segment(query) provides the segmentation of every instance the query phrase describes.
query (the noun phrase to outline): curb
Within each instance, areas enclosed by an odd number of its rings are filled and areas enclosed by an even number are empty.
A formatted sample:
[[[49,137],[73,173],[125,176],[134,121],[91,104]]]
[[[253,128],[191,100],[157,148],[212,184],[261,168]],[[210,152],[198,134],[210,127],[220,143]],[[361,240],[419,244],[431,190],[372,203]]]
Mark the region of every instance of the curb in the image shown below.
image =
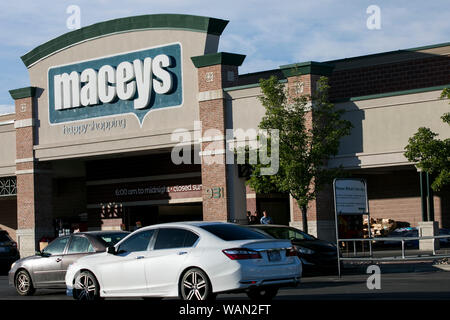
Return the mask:
[[[403,263],[376,263],[372,264],[368,263],[367,264],[351,265],[347,265],[343,267],[343,272],[349,274],[353,274],[366,273],[367,267],[371,265],[376,265],[380,267],[382,273],[397,273],[420,272],[433,272],[450,271],[450,265],[442,264],[433,264],[432,262],[424,263],[409,263],[405,262]]]

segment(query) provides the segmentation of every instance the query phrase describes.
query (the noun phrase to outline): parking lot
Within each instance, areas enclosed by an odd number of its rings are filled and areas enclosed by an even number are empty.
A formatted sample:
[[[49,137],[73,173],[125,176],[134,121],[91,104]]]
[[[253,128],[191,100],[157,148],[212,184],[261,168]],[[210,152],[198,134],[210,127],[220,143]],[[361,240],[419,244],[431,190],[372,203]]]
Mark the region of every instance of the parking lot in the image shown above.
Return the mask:
[[[368,274],[359,274],[345,275],[339,279],[337,276],[324,276],[304,277],[301,284],[298,288],[282,289],[276,298],[278,300],[370,300],[378,299],[387,300],[435,300],[450,299],[450,272],[442,271],[429,271],[421,272],[401,272],[381,273],[381,289],[368,290],[367,285]],[[6,275],[0,275],[0,300],[72,300],[72,298],[66,296],[64,291],[46,290],[38,290],[34,296],[28,297],[22,297],[17,294],[14,288],[8,286],[8,280]],[[218,296],[218,300],[249,300],[245,294],[224,294]]]

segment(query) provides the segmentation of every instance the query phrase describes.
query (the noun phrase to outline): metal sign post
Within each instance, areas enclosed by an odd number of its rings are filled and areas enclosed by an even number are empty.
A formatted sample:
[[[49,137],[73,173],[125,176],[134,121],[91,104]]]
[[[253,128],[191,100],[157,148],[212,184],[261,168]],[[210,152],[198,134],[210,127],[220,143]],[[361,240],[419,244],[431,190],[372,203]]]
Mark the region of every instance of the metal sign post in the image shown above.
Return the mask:
[[[339,242],[340,242],[339,236],[338,215],[368,215],[368,231],[369,239],[371,238],[371,230],[370,217],[367,193],[367,183],[365,179],[355,178],[336,178],[333,182],[335,216],[336,238],[336,246],[338,262],[338,274],[341,278],[341,266]],[[372,250],[371,241],[369,240],[369,246],[370,255],[372,255]]]

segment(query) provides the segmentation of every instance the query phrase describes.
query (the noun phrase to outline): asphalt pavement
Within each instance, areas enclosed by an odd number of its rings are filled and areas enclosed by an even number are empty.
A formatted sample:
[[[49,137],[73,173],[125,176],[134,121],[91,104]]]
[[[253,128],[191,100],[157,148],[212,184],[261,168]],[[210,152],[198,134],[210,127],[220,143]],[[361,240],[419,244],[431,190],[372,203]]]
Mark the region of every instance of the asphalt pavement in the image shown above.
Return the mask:
[[[391,272],[387,269],[382,268],[382,272],[380,276],[380,282],[381,288],[370,290],[367,285],[367,280],[372,275],[363,273],[355,274],[345,274],[340,278],[337,276],[324,276],[304,277],[298,288],[281,289],[276,299],[280,300],[396,300],[446,300],[450,299],[450,272],[442,270],[433,271],[427,268],[417,269],[412,272]],[[72,300],[72,298],[66,296],[64,290],[37,290],[35,295],[30,297],[22,297],[17,294],[14,288],[8,286],[8,280],[6,275],[0,275],[0,300]],[[218,296],[218,300],[247,300],[246,294],[223,294]]]

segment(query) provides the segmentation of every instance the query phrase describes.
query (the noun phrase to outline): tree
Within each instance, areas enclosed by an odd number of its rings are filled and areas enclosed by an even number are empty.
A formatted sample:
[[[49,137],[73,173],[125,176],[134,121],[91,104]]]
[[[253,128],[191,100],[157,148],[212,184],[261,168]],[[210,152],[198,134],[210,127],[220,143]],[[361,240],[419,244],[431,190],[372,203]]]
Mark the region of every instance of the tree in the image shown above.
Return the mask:
[[[430,187],[435,191],[439,191],[445,186],[450,184],[450,138],[442,140],[437,139],[438,134],[425,127],[420,127],[416,133],[408,139],[408,144],[405,148],[405,157],[411,162],[417,162],[416,166],[420,169],[435,177]],[[441,119],[450,126],[450,111],[441,116]],[[441,98],[450,98],[450,88],[447,88],[442,91]]]
[[[252,174],[247,182],[256,192],[261,193],[281,192],[290,194],[296,201],[302,212],[303,228],[307,232],[307,222],[306,218],[308,203],[316,198],[317,192],[326,184],[330,183],[332,179],[341,173],[341,168],[329,169],[326,164],[327,160],[338,153],[340,139],[350,133],[352,125],[349,121],[340,119],[345,110],[337,110],[328,98],[329,85],[326,77],[321,77],[319,81],[319,90],[314,97],[305,96],[293,97],[289,95],[284,84],[279,82],[277,78],[273,76],[266,80],[259,80],[263,95],[259,98],[266,110],[265,115],[259,125],[259,129],[276,129],[279,133],[278,141],[279,145],[279,169],[277,173],[272,175],[261,175],[261,169],[268,167],[260,163],[251,165]],[[312,125],[308,125],[308,118],[312,114],[313,118]]]

